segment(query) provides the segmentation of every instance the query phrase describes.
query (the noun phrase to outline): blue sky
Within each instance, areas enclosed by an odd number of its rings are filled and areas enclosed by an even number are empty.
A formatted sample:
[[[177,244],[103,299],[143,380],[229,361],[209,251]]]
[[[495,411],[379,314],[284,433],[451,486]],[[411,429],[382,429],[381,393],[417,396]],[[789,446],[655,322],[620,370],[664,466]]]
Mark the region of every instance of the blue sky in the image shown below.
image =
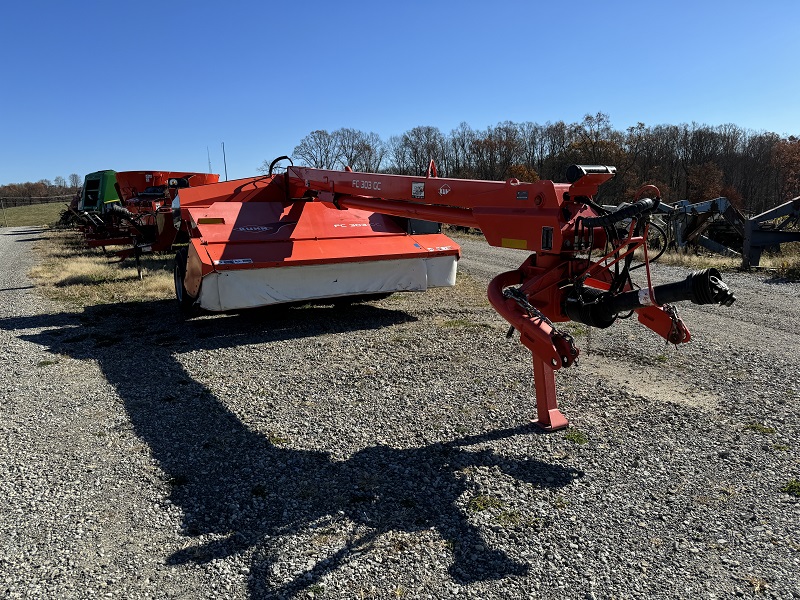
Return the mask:
[[[434,125],[446,133],[464,121],[477,130],[502,121],[580,121],[585,114],[606,112],[617,130],[636,124],[733,123],[751,130],[800,135],[800,45],[797,40],[800,1],[778,1],[566,2],[416,2],[266,2],[151,0],[104,2],[29,0],[5,3],[0,26],[0,184],[87,173],[102,169],[129,170],[150,169],[208,171],[208,148],[214,172],[223,172],[221,142],[225,143],[229,179],[254,175],[263,160],[289,153],[311,130],[347,127],[376,132],[385,139],[419,125]]]

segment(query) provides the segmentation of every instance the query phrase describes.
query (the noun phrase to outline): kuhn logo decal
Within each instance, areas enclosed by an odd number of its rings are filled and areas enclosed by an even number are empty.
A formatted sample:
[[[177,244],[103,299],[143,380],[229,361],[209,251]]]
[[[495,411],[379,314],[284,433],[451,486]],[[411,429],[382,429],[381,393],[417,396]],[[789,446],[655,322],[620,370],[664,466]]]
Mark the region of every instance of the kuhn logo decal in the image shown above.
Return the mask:
[[[250,232],[267,232],[272,231],[276,228],[267,226],[246,226],[240,227],[235,229],[235,231]]]
[[[279,222],[264,225],[244,226],[234,228],[233,231],[248,233],[275,233],[285,226],[296,225],[297,222]]]

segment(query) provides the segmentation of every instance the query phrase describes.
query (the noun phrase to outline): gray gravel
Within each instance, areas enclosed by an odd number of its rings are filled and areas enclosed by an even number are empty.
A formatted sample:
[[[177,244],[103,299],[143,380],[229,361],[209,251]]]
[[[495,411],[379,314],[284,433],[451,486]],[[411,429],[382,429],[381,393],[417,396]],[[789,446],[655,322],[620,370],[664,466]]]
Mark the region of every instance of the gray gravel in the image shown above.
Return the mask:
[[[583,353],[578,367],[558,373],[561,407],[573,425],[571,433],[540,434],[527,423],[534,412],[530,355],[517,341],[504,338],[506,326],[484,300],[485,283],[495,272],[517,266],[525,256],[465,237],[461,281],[455,289],[392,296],[385,300],[346,307],[318,306],[179,320],[171,301],[101,306],[78,311],[41,299],[25,276],[31,264],[32,229],[0,229],[0,349],[3,357],[0,388],[0,596],[11,598],[716,598],[736,597],[800,598],[800,501],[780,489],[800,475],[798,436],[800,393],[800,286],[752,274],[726,275],[740,300],[731,308],[687,306],[681,310],[695,340],[676,350],[631,320],[588,335],[575,328]],[[682,279],[683,269],[657,268],[657,280]]]

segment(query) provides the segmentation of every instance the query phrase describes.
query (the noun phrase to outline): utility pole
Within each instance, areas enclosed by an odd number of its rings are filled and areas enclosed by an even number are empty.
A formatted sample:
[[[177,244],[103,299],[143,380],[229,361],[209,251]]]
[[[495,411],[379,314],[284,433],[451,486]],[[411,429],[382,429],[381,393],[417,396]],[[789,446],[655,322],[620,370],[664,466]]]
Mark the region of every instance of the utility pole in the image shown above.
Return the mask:
[[[228,181],[227,166],[226,159],[224,142],[221,143],[222,148],[224,164],[224,167],[225,181]]]

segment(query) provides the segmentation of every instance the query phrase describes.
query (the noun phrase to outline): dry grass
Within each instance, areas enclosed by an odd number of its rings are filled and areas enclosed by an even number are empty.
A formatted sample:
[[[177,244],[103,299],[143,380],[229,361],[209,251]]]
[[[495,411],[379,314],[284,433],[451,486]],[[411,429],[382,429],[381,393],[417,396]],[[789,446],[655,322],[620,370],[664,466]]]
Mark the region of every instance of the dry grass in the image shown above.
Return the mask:
[[[100,249],[86,249],[81,233],[73,231],[52,231],[33,247],[40,257],[39,264],[29,273],[47,297],[79,306],[124,302],[169,299],[174,296],[172,269],[174,258],[170,255],[147,255],[142,258],[144,277],[140,280],[133,259],[128,259],[122,263],[111,262],[117,259],[111,255],[106,256]]]
[[[667,252],[659,258],[658,263],[663,264],[680,266],[693,270],[709,268],[715,268],[721,271],[740,269],[742,263],[740,258],[731,258],[713,254],[700,254]],[[793,248],[794,244],[785,244],[780,255],[762,255],[758,268],[775,272],[779,275],[793,280],[800,280],[800,249]]]
[[[741,267],[741,259],[737,258],[731,258],[713,254],[702,254],[686,253],[666,252],[656,261],[661,264],[681,266],[686,268],[695,270],[709,268],[715,268],[722,271],[736,269]]]
[[[741,269],[742,258],[730,258],[708,252],[697,254],[693,252],[674,252],[670,251],[661,256],[658,261],[661,264],[679,266],[692,270],[699,270],[707,268],[715,268],[721,271]],[[800,280],[800,241],[781,245],[781,255],[765,254],[761,257],[759,268],[777,273],[780,276],[792,280]],[[484,237],[477,228],[468,230],[448,225],[443,225],[443,233],[456,238],[465,236],[479,238]],[[641,260],[642,252],[637,250],[636,257]]]

